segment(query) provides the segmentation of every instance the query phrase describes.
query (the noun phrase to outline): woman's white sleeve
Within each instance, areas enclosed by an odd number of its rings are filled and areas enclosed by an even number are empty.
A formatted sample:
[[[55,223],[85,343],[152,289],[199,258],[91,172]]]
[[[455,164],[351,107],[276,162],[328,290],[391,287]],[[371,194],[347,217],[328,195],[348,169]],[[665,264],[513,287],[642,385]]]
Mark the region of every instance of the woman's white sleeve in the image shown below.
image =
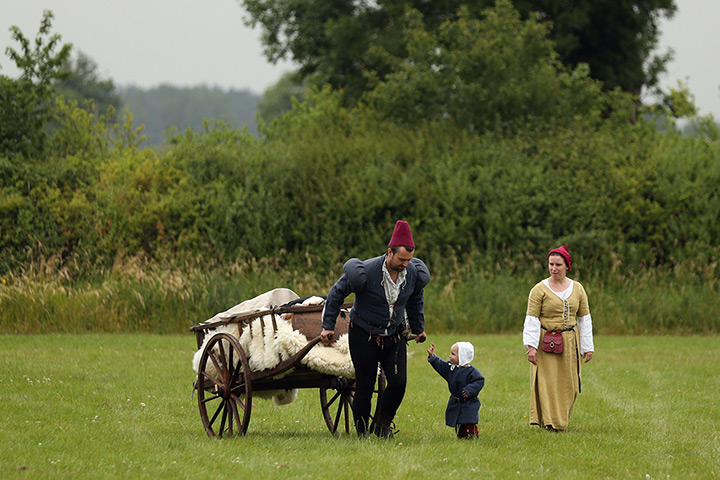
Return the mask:
[[[590,314],[577,318],[577,323],[580,340],[580,351],[581,355],[587,352],[594,352],[594,345],[592,327],[592,321],[591,314]]]
[[[540,334],[541,326],[539,318],[535,316],[527,315],[526,314],[523,332],[523,344],[537,349],[539,344],[540,338]]]

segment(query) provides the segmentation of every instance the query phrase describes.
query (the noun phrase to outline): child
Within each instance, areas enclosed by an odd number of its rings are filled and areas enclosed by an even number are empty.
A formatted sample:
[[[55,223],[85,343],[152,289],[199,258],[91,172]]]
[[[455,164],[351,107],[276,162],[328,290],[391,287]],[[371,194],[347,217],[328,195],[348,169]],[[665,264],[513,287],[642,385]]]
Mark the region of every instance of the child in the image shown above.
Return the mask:
[[[472,344],[468,342],[458,342],[451,347],[450,362],[445,362],[434,354],[434,343],[428,350],[428,361],[437,372],[447,380],[451,395],[448,401],[445,418],[447,426],[454,427],[458,438],[474,438],[479,436],[478,429],[478,412],[481,404],[477,396],[484,385],[485,380],[482,374],[470,364],[474,356],[474,349]]]

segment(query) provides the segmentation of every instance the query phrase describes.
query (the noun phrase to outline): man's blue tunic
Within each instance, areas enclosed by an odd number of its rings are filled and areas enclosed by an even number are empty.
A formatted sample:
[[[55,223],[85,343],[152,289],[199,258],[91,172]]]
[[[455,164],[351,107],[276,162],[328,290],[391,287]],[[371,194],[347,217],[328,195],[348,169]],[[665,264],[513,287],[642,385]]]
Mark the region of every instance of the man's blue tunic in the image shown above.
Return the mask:
[[[349,317],[354,324],[373,335],[391,335],[397,333],[406,312],[411,332],[417,334],[424,332],[424,305],[423,288],[431,281],[428,269],[420,259],[412,258],[406,268],[406,279],[401,289],[391,318],[383,284],[382,264],[386,261],[386,254],[363,261],[354,257],[344,264],[344,274],[333,286],[328,295],[324,309],[322,327],[327,330],[334,330],[337,317],[344,301],[351,293],[355,293],[355,300]]]

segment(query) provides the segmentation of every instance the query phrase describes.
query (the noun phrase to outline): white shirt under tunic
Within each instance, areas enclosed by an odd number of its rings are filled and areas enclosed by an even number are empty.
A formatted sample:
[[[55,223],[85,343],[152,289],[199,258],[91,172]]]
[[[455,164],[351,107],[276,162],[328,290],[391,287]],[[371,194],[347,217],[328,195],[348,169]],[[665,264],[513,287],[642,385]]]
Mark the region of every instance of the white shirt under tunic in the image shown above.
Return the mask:
[[[580,351],[581,355],[587,352],[594,352],[594,346],[592,330],[592,322],[591,313],[586,315],[577,317],[577,323],[578,333],[580,340]],[[526,314],[523,332],[523,342],[526,347],[532,347],[537,349],[540,341],[541,331],[541,323],[538,317]],[[549,287],[549,278],[542,281],[545,286],[562,300],[566,300],[572,294],[575,281],[571,281],[570,286],[565,290],[561,292],[556,292]]]
[[[386,266],[386,262],[382,262],[382,270],[383,278],[381,281],[389,308],[389,318],[392,318],[394,311],[395,305],[399,296],[400,291],[405,282],[407,274],[407,270],[402,270],[398,272],[397,282],[393,281],[391,276]],[[389,320],[386,328],[391,327],[391,322]]]

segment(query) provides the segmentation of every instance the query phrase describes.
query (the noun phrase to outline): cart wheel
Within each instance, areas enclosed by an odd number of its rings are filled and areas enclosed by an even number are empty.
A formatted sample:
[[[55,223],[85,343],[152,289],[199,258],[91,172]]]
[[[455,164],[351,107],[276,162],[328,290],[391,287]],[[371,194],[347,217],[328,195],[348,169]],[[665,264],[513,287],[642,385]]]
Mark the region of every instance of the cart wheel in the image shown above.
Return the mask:
[[[225,333],[220,333],[213,336],[203,351],[199,365],[197,387],[200,416],[208,436],[223,436],[244,435],[247,431],[252,405],[252,386],[245,372],[250,372],[246,355],[235,336]]]
[[[343,419],[345,433],[349,433],[351,422],[351,409],[354,393],[354,381],[341,377],[337,380],[337,388],[333,389],[323,387],[319,388],[322,413],[327,426],[331,433],[338,434],[337,429]],[[328,391],[332,393],[332,397],[328,400]]]
[[[376,420],[381,413],[381,402],[382,398],[386,385],[386,378],[383,370],[380,366],[379,368],[376,391],[374,389],[373,395],[377,395],[376,399],[376,403],[374,413],[371,417],[371,423],[369,431],[373,432],[375,428]]]
[[[342,423],[345,433],[349,434],[354,423],[352,419],[352,407],[355,390],[355,381],[339,377],[336,388],[332,389],[324,387],[320,387],[320,399],[323,416],[327,426],[331,433],[335,434],[339,434],[338,429]],[[376,389],[372,392],[376,399],[375,415],[371,415],[371,426],[374,425],[374,418],[380,413],[380,401],[385,388],[385,376],[383,370],[379,369],[377,384]],[[328,400],[328,392],[332,392],[332,397]]]

